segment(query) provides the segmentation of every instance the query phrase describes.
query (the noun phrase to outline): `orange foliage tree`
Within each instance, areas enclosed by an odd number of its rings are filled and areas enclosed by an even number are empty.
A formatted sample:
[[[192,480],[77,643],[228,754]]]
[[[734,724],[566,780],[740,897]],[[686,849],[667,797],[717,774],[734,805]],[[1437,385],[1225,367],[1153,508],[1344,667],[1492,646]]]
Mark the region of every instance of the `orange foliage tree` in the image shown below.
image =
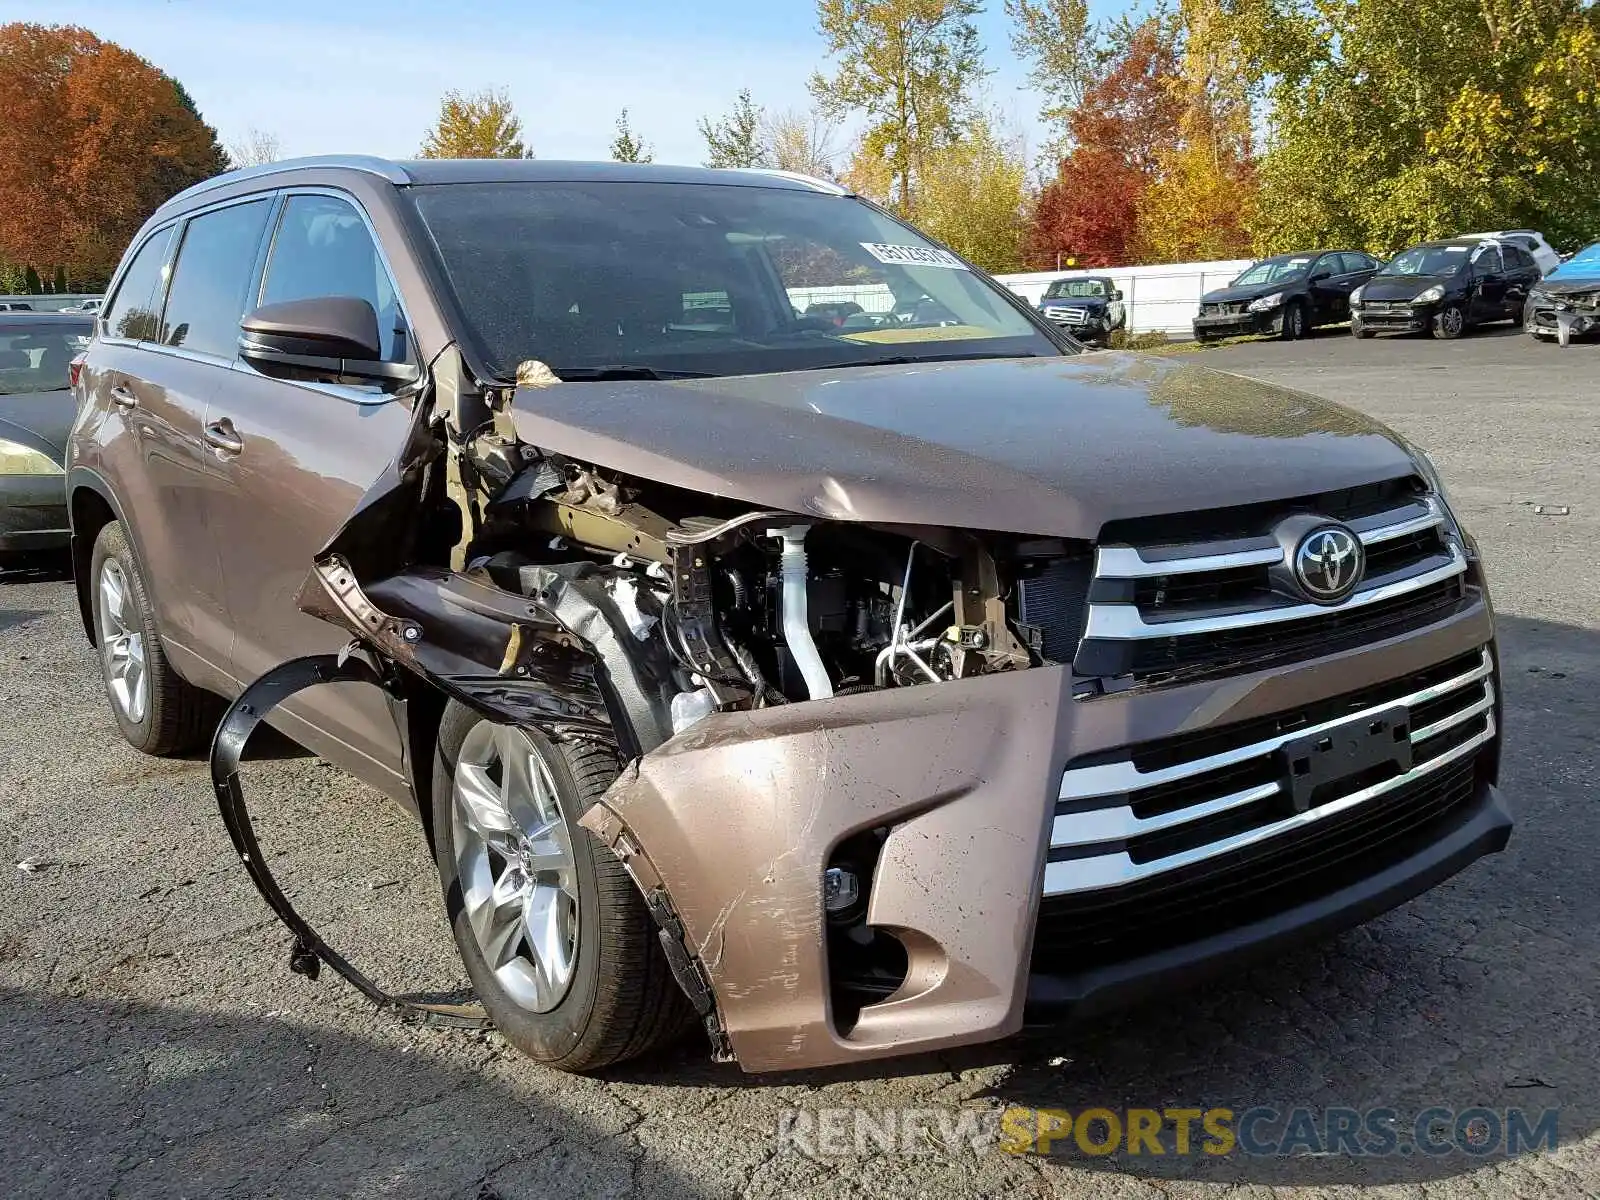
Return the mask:
[[[1181,87],[1176,25],[1168,18],[1151,18],[1128,30],[1110,59],[1107,73],[1086,88],[1082,100],[1066,120],[1071,151],[1061,160],[1056,176],[1040,190],[1026,240],[1026,257],[1033,268],[1049,269],[1071,257],[1081,266],[1111,266],[1138,260],[1143,250],[1139,236],[1139,206],[1171,148],[1177,145],[1186,107]]]
[[[63,266],[74,287],[103,287],[132,235],[161,202],[188,186],[229,168],[226,153],[180,84],[138,56],[79,27],[14,23],[0,26],[0,216],[0,260],[35,266],[42,275]]]

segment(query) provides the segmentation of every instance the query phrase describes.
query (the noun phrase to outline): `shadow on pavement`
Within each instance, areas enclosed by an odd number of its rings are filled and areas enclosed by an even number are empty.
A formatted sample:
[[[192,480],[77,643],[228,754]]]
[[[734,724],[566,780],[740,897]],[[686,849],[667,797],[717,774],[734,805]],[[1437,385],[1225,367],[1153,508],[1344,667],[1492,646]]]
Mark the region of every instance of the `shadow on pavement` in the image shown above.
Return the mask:
[[[9,1198],[83,1196],[135,1197],[277,1195],[300,1197],[408,1196],[486,1200],[607,1194],[664,1197],[697,1194],[685,1180],[616,1138],[622,1129],[596,1127],[580,1112],[516,1094],[493,1078],[430,1060],[425,1039],[414,1054],[270,1017],[260,1018],[0,991],[0,1192]]]

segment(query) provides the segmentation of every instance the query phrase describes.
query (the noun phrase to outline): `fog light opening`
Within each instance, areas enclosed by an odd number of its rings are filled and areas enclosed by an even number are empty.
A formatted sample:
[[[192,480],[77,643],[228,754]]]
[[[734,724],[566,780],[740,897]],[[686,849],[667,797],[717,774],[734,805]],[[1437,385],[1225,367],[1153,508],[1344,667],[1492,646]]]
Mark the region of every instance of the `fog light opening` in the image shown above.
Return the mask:
[[[825,919],[827,957],[832,1017],[839,1036],[848,1036],[864,1007],[880,1002],[896,992],[906,980],[909,962],[907,950],[893,934],[866,924],[868,903],[879,855],[889,831],[886,826],[856,835],[837,846],[820,881]]]

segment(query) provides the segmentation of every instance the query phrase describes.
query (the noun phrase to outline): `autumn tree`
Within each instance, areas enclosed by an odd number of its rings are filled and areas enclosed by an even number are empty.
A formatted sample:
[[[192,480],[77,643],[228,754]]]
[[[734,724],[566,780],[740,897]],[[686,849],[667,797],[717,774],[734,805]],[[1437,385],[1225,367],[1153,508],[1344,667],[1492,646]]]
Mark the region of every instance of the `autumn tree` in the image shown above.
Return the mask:
[[[1107,56],[1100,29],[1089,21],[1088,0],[1005,0],[1005,10],[1012,22],[1011,42],[1014,54],[1029,66],[1029,82],[1045,100],[1039,115],[1049,133],[1040,157],[1053,168],[1072,148],[1071,120],[1101,71]]]
[[[917,176],[929,154],[957,137],[974,114],[973,92],[987,75],[974,19],[982,10],[981,0],[817,0],[819,30],[834,61],[831,74],[815,73],[809,85],[823,111],[836,118],[858,116],[867,124],[856,153],[855,172],[881,170],[888,180],[887,199],[902,215],[914,213]]]
[[[761,135],[765,156],[772,167],[824,179],[835,178],[838,152],[835,142],[839,123],[816,108],[808,110],[795,108],[775,113],[763,113]]]
[[[75,287],[103,287],[133,234],[156,207],[178,191],[227,169],[227,159],[214,130],[199,117],[191,98],[178,83],[135,54],[77,27],[14,23],[0,27],[0,209],[0,261],[66,271]]]
[[[1020,270],[1023,264],[1026,164],[1019,135],[1002,135],[991,117],[981,116],[972,121],[959,138],[930,150],[924,161],[916,201],[915,219],[919,228],[986,270],[996,273]]]
[[[436,123],[426,134],[418,156],[430,159],[470,158],[487,159],[521,159],[534,157],[521,138],[522,126],[505,89],[491,89],[469,94],[454,90],[447,92],[441,102],[440,114]]]
[[[1055,176],[1040,190],[1024,243],[1030,264],[1047,269],[1071,256],[1083,266],[1113,266],[1141,260],[1145,252],[1138,232],[1140,204],[1179,139],[1185,108],[1179,73],[1178,28],[1171,14],[1159,14],[1113,34],[1117,45],[1107,53],[1107,71],[1086,89],[1081,103],[1070,112],[1065,133],[1073,149],[1061,160]]]
[[[1182,48],[1178,73],[1171,85],[1183,102],[1175,139],[1159,151],[1152,180],[1137,204],[1138,240],[1144,253],[1159,262],[1228,259],[1249,255],[1252,241],[1246,227],[1253,214],[1256,189],[1253,149],[1251,92],[1245,60],[1246,51],[1229,32],[1230,18],[1219,0],[1180,0]]]
[[[227,150],[232,166],[237,169],[265,165],[279,161],[282,157],[280,138],[271,133],[251,126],[243,136],[228,143]]]
[[[611,156],[614,161],[629,163],[649,163],[653,161],[653,154],[647,143],[633,133],[628,120],[628,109],[623,107],[616,123],[617,134],[611,144]]]
[[[698,121],[698,128],[707,146],[706,166],[716,168],[746,168],[770,165],[767,149],[762,137],[763,110],[755,104],[748,89],[742,89],[737,96],[733,110],[716,121],[704,116]]]

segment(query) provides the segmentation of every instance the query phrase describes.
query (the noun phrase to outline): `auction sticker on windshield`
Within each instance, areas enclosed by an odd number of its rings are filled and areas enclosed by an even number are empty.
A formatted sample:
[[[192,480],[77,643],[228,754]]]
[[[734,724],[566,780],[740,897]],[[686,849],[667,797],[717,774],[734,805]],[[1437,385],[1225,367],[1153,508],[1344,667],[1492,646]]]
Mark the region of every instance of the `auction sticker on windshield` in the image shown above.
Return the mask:
[[[930,247],[862,242],[861,246],[881,262],[888,264],[926,266],[963,270],[967,270],[967,265],[949,252]]]

